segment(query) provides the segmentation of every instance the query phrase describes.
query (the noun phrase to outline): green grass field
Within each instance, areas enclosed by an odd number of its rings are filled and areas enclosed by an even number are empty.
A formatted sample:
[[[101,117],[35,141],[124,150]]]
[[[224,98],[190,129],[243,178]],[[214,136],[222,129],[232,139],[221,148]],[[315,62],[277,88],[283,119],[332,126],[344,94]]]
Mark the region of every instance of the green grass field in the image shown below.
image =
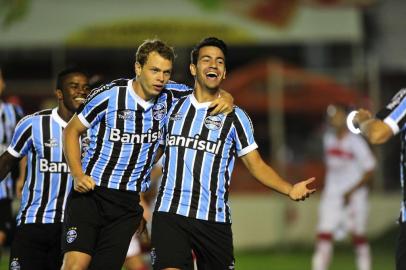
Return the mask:
[[[236,270],[301,270],[311,269],[311,264],[312,250],[308,249],[300,249],[298,250],[283,250],[279,251],[275,250],[251,252],[248,252],[236,254]],[[354,256],[351,246],[346,247],[342,247],[336,248],[330,270],[356,270]],[[393,252],[373,250],[373,260],[372,264],[373,266],[372,270],[385,270],[394,269],[394,259]]]
[[[235,255],[236,261],[236,270],[311,270],[312,247],[294,247],[290,246],[288,247],[274,248],[265,250],[237,251]],[[395,247],[398,230],[396,225],[379,237],[370,241],[372,254],[372,270],[388,270],[395,269],[394,262]],[[349,243],[335,245],[333,260],[329,270],[356,270],[355,263],[355,259],[352,247]],[[4,260],[0,262],[0,270],[7,270],[7,261]],[[4,257],[8,256],[6,253]]]
[[[243,252],[236,252],[236,270],[303,270],[310,269],[310,263],[312,254],[312,250],[309,248],[304,248],[290,249],[284,248],[279,250],[275,249],[257,251]],[[336,248],[335,251],[333,261],[330,270],[356,270],[355,266],[354,257],[351,246],[342,245]],[[394,269],[394,250],[386,248],[376,248],[372,247],[373,259],[373,266],[372,270],[387,270]],[[0,266],[0,270],[7,270],[7,265],[4,260]]]

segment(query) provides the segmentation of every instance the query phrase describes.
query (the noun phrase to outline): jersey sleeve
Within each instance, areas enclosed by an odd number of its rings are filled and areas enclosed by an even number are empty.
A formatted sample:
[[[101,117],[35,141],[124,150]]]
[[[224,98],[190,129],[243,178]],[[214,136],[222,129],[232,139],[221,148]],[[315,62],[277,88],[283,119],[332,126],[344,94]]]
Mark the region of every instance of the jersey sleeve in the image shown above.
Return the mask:
[[[33,116],[29,116],[24,118],[17,124],[11,142],[7,150],[11,155],[17,158],[19,158],[28,154],[29,150],[31,147],[33,142],[32,135],[32,128]]]
[[[354,152],[358,163],[362,168],[365,171],[369,171],[375,168],[376,162],[375,158],[370,148],[366,142],[362,137],[357,136],[357,137],[353,138],[355,139],[355,150]]]
[[[254,136],[254,132],[252,123],[249,117],[246,112],[236,107],[235,112],[235,118],[233,124],[234,126],[235,144],[237,155],[240,157],[258,148],[258,146],[255,141]]]
[[[382,110],[377,113],[376,117],[384,121],[392,130],[395,135],[402,129],[403,129],[406,122],[406,87],[397,92],[391,100]]]
[[[169,81],[165,86],[165,88],[171,92],[175,101],[192,93],[194,89],[184,84],[178,83],[173,81]]]
[[[87,98],[86,102],[81,106],[77,112],[77,115],[82,124],[89,128],[96,125],[105,115],[108,107],[109,99],[109,95],[110,91],[114,91],[115,90],[100,91],[99,92],[100,88],[96,88],[91,92]]]

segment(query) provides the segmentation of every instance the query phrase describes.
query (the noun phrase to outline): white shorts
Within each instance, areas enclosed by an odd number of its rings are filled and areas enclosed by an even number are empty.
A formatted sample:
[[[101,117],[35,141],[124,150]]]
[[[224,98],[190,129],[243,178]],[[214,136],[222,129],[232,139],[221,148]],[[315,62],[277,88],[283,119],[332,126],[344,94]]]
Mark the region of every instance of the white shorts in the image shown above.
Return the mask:
[[[330,233],[336,236],[336,238],[343,238],[349,232],[356,235],[364,235],[366,230],[367,217],[368,213],[368,191],[365,187],[356,191],[352,196],[350,202],[346,207],[344,204],[344,197],[333,194],[322,194],[319,210],[319,214],[318,233]]]
[[[126,258],[134,256],[142,254],[141,253],[141,247],[140,242],[137,236],[134,234],[131,240],[127,253]]]

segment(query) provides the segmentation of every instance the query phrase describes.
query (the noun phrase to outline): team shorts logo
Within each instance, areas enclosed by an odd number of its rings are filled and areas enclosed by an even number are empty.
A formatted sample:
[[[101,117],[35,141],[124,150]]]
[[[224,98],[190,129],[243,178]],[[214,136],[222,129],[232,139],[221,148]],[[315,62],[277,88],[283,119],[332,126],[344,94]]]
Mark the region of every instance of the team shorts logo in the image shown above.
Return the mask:
[[[11,262],[10,263],[10,270],[20,270],[21,268],[20,264],[18,260],[20,259],[16,258],[13,258]]]
[[[234,270],[235,268],[235,262],[234,259],[228,267],[229,270]]]
[[[217,130],[221,128],[222,126],[222,121],[220,117],[218,116],[207,116],[204,121],[204,125],[207,126],[205,127],[211,130]]]
[[[51,147],[49,148],[56,147],[58,146],[58,142],[56,138],[52,138],[48,140],[49,141],[44,143],[44,145],[47,147]]]
[[[118,112],[118,118],[124,120],[131,120],[131,121],[135,120],[135,112],[131,110],[123,110]]]
[[[159,120],[163,119],[167,112],[166,107],[167,106],[163,103],[158,103],[154,105],[153,110],[153,115],[154,119],[159,121]]]
[[[156,261],[156,253],[155,248],[152,248],[150,254],[151,260],[151,264],[154,265]]]
[[[76,240],[77,236],[76,227],[73,227],[69,228],[69,229],[67,233],[66,238],[67,243],[69,243],[69,244]]]

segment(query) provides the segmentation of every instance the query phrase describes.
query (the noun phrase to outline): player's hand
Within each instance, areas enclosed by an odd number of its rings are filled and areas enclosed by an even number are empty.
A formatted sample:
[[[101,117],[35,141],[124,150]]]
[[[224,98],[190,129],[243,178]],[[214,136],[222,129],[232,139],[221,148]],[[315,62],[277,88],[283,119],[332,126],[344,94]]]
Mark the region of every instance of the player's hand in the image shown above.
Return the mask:
[[[147,224],[147,222],[145,218],[143,216],[138,227],[136,231],[136,232],[138,235],[142,235],[143,233],[147,232],[146,222]]]
[[[16,195],[18,199],[21,199],[22,197],[22,191],[24,184],[24,178],[18,178],[16,182]]]
[[[96,185],[94,180],[89,176],[85,174],[82,175],[77,177],[74,177],[74,190],[80,193],[85,193],[95,189],[95,185]]]
[[[311,183],[316,179],[313,177],[303,181],[302,181],[294,185],[288,195],[291,199],[296,201],[303,200],[304,200],[310,196],[310,194],[314,193],[317,190],[315,189],[309,189],[308,190],[307,185]]]
[[[372,118],[372,115],[370,111],[360,108],[362,109],[359,109],[353,119],[353,124],[355,127],[359,127],[360,124],[367,120],[368,120]]]
[[[147,221],[143,217],[142,219],[138,228],[137,229],[136,233],[137,233],[141,246],[148,248],[150,245],[150,238],[148,232],[148,230],[146,225]]]
[[[214,108],[210,113],[210,115],[216,115],[220,113],[222,113],[226,115],[232,112],[234,108],[234,98],[227,92],[223,90],[221,90],[219,95],[218,98],[211,102],[211,103],[208,108]]]

